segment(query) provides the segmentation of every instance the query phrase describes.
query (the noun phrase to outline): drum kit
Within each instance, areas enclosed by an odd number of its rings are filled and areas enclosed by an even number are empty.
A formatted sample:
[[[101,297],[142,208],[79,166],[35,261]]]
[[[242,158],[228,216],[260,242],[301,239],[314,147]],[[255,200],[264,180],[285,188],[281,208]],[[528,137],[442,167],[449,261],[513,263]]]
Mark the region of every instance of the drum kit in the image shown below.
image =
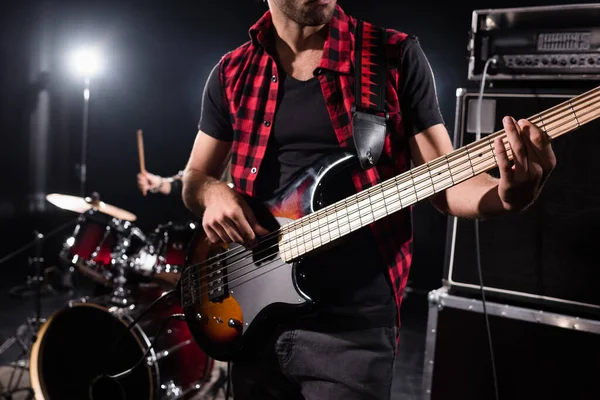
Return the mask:
[[[186,248],[192,237],[196,226],[193,222],[179,223],[170,222],[159,226],[150,233],[144,232],[134,224],[136,216],[128,211],[105,203],[96,195],[84,198],[60,194],[49,194],[47,200],[59,208],[79,213],[75,227],[65,240],[60,251],[60,258],[71,271],[78,271],[97,288],[92,296],[70,299],[65,306],[40,322],[29,352],[29,375],[32,391],[36,399],[48,400],[72,398],[81,399],[206,399],[219,397],[228,379],[227,365],[210,358],[195,344],[185,322],[181,317],[183,311],[175,293],[175,288],[186,257]]]

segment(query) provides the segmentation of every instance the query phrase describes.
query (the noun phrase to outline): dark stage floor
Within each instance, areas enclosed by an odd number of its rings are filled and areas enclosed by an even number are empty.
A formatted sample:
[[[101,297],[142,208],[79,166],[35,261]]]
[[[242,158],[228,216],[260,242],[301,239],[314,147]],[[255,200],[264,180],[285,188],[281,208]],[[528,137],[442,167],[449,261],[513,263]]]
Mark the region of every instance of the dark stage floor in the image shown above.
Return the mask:
[[[401,334],[401,346],[396,363],[395,379],[393,385],[394,400],[409,400],[422,398],[421,390],[427,311],[427,298],[426,293],[408,292],[403,307],[403,324]],[[20,299],[9,295],[10,289],[25,282],[22,276],[8,276],[0,281],[0,343],[14,335],[18,327],[22,327],[28,317],[33,317],[35,313],[33,298]],[[52,312],[61,308],[71,299],[91,294],[93,289],[88,280],[81,279],[76,293],[59,295],[45,296],[42,302],[42,315],[47,318]],[[21,355],[21,349],[16,342],[4,354],[0,355],[0,364],[5,365],[13,361]],[[23,330],[23,338],[29,338],[27,331]],[[89,346],[94,346],[94,341],[90,340]]]

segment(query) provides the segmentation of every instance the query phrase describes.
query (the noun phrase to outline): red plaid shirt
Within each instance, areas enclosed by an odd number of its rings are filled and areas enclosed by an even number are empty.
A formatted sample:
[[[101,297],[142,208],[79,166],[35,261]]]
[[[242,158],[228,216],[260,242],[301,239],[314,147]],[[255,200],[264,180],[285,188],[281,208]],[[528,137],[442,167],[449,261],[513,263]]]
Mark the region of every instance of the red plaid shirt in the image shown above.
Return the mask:
[[[279,80],[276,62],[268,50],[273,43],[271,14],[268,10],[249,31],[251,40],[223,57],[218,68],[224,99],[230,112],[234,133],[230,174],[237,189],[250,196],[254,196],[254,184],[264,156],[276,109]],[[334,130],[341,147],[352,146],[352,107],[354,103],[354,50],[354,36],[357,20],[344,13],[338,5],[328,26],[329,30],[321,61],[315,73],[319,80]],[[352,174],[356,190],[362,190],[404,172],[409,168],[408,145],[403,129],[399,100],[399,89],[402,47],[406,34],[388,29],[388,45],[386,50],[388,66],[388,76],[386,104],[389,113],[388,130],[384,147],[377,166],[366,171],[359,169]],[[371,227],[388,268],[396,300],[399,324],[399,310],[412,258],[412,228],[409,209],[405,209],[373,223]]]

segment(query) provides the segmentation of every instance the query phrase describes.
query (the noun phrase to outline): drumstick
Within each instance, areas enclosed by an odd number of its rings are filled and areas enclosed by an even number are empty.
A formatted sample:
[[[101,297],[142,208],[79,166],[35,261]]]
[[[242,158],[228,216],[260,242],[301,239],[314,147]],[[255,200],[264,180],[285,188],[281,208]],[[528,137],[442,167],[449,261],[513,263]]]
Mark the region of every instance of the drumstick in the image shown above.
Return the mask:
[[[146,172],[145,165],[144,152],[143,141],[142,130],[138,130],[137,133],[137,142],[139,158],[140,168],[140,172],[143,174],[147,173]]]

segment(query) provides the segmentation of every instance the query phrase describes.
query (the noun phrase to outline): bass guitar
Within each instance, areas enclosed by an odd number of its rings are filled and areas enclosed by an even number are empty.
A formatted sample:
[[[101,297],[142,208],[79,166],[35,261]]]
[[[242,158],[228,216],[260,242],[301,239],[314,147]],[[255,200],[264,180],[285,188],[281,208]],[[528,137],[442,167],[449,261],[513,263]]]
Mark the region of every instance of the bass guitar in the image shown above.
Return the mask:
[[[211,244],[200,227],[189,244],[188,256],[178,285],[187,324],[195,341],[208,356],[221,361],[236,360],[260,345],[280,318],[292,315],[312,305],[314,301],[303,287],[305,276],[302,269],[302,257],[327,245],[334,245],[344,236],[391,214],[473,177],[497,167],[492,141],[501,136],[510,160],[512,155],[505,131],[501,130],[486,137],[342,200],[324,204],[327,183],[342,169],[356,165],[356,156],[348,152],[326,157],[305,170],[299,177],[276,197],[266,202],[250,204],[260,221],[271,233],[260,238],[260,244],[251,250],[236,244]],[[600,86],[529,118],[531,122],[540,128],[550,139],[554,139],[600,117]]]

